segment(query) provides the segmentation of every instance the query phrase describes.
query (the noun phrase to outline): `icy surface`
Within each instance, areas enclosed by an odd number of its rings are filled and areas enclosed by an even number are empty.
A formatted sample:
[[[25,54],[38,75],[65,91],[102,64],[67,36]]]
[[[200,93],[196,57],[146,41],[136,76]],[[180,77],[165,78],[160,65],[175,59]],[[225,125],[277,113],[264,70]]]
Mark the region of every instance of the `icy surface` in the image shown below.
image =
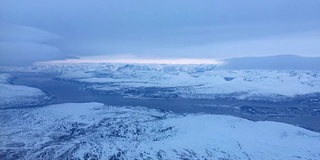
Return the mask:
[[[41,99],[46,99],[45,94],[45,93],[40,90],[39,89],[25,86],[16,85],[12,85],[9,83],[11,78],[13,78],[8,74],[0,74],[0,108],[13,107],[13,106],[22,105],[26,105],[35,104]]]
[[[0,74],[0,83],[2,84],[9,83],[10,79],[12,78],[10,74]]]
[[[84,84],[87,88],[100,91],[116,91],[128,96],[149,98],[148,96],[155,97],[164,93],[158,92],[151,94],[146,92],[156,88],[162,88],[171,89],[171,94],[174,94],[181,98],[214,98],[225,97],[241,99],[262,99],[266,98],[271,99],[291,98],[300,95],[311,94],[320,92],[320,75],[319,71],[309,71],[299,70],[295,71],[289,70],[220,70],[214,65],[169,65],[135,64],[59,64],[55,65],[50,65],[36,66],[33,70],[43,70],[61,72],[59,78],[65,80]],[[145,94],[138,94],[142,90],[146,90]]]
[[[320,159],[320,134],[297,127],[285,124],[273,122],[254,122],[229,116],[200,114],[196,115],[180,115],[142,107],[114,107],[92,102],[93,103],[73,103],[53,105],[39,108],[6,110],[0,112],[1,125],[0,130],[0,156],[6,159],[93,159],[99,158],[104,159],[226,159],[315,159]]]

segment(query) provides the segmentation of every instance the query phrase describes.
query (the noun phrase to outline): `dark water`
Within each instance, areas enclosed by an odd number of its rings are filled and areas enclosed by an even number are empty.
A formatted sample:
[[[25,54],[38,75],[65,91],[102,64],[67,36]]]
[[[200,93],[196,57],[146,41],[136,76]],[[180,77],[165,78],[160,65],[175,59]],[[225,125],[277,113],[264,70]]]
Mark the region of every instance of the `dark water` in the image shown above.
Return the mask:
[[[97,102],[99,102],[109,105],[122,106],[143,106],[151,108],[167,110],[177,113],[202,113],[219,114],[236,116],[256,121],[261,120],[267,120],[287,123],[303,127],[315,131],[320,131],[320,113],[319,106],[310,106],[306,104],[302,104],[287,102],[274,102],[247,100],[221,99],[148,99],[126,98],[121,95],[104,93],[105,94],[98,94],[91,91],[82,89],[81,84],[66,82],[54,79],[55,75],[51,74],[37,73],[9,73],[17,78],[11,82],[16,85],[23,85],[38,88],[50,95],[54,96],[55,100],[51,101],[50,104],[65,103]],[[19,108],[32,107],[30,106],[20,106]],[[34,107],[42,107],[40,106],[31,106]]]

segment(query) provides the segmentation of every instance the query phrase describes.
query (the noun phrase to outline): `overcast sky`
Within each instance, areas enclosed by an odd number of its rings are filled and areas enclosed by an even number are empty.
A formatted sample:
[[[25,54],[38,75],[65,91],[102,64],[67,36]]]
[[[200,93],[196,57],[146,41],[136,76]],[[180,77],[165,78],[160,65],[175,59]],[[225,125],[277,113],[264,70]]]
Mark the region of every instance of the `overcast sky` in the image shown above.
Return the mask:
[[[258,56],[288,54],[293,54],[307,56],[320,56],[320,0],[314,0],[197,0],[92,0],[88,1],[82,0],[0,0],[0,51],[2,58],[1,63],[12,61],[23,63],[24,56],[29,56],[28,63],[33,61],[88,56],[124,56],[128,55],[146,58],[219,58],[249,56]],[[14,59],[21,54],[19,62]]]

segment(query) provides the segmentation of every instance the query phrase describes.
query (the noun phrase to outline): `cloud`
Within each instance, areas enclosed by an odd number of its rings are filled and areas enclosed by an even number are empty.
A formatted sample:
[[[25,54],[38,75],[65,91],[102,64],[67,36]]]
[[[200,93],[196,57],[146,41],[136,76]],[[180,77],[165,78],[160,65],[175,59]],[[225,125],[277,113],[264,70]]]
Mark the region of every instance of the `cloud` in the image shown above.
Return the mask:
[[[50,41],[62,39],[62,37],[52,33],[46,31],[31,27],[27,26],[16,25],[12,24],[5,23],[1,23],[0,26],[0,41],[19,41],[38,42],[42,43],[44,42],[48,42]]]
[[[12,65],[16,66],[29,65],[37,61],[43,61],[57,59],[63,59],[63,54],[59,49],[55,47],[44,43],[49,43],[63,38],[52,33],[48,32],[35,28],[10,24],[0,24],[0,36],[1,34],[0,43],[0,64],[4,66],[12,66]]]
[[[320,56],[320,30],[318,31],[302,32],[298,33],[294,33],[283,35],[274,36],[258,38],[252,38],[220,42],[211,43],[202,45],[193,45],[186,47],[170,51],[176,55],[185,55],[185,53],[196,53],[204,57],[217,58],[243,57],[248,56],[274,55],[285,55],[289,54],[291,55],[314,56]],[[192,56],[192,54],[190,55],[187,54],[186,56]]]
[[[0,22],[14,23],[22,26],[7,27],[2,33],[5,41],[27,41],[54,46],[60,50],[63,57],[76,56],[115,55],[125,53],[131,53],[137,56],[159,58],[219,58],[237,56],[256,55],[261,56],[279,54],[320,55],[320,49],[314,44],[318,42],[317,37],[305,38],[296,36],[291,39],[281,35],[293,35],[297,33],[306,33],[320,30],[320,1],[316,0],[303,1],[299,0],[246,0],[242,1],[234,0],[215,1],[211,0],[196,1],[190,0],[180,1],[164,0],[160,1],[146,0],[133,1],[129,0],[95,0],[91,1],[65,0],[46,1],[40,0],[21,1],[17,0],[0,0]],[[63,36],[62,41],[57,35]]]
[[[199,59],[195,58],[191,59],[192,58],[179,58],[181,59],[173,58],[168,59],[156,58],[155,59],[149,58],[141,58],[132,56],[128,55],[130,56],[99,56],[83,57],[76,59],[57,60],[44,62],[40,62],[39,64],[49,64],[78,63],[112,63],[127,64],[125,63],[134,64],[218,64],[216,65],[222,64],[222,61],[220,61],[213,59]]]
[[[63,57],[58,49],[52,46],[38,43],[30,42],[0,42],[0,49],[1,53],[0,58],[0,64],[3,66],[20,66],[29,65],[35,62],[40,61],[45,61],[57,59],[63,59]]]

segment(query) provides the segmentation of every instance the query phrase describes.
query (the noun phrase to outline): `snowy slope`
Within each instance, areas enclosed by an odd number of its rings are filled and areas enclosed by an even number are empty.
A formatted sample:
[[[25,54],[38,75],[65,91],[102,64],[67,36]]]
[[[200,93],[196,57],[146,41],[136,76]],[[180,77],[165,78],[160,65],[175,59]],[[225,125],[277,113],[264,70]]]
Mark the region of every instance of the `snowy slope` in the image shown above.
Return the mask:
[[[9,83],[10,79],[12,78],[10,74],[0,74],[0,82],[1,84],[8,83]]]
[[[39,108],[7,110],[0,112],[0,120],[5,123],[0,123],[0,156],[6,159],[110,159],[225,159],[255,159],[259,160],[268,159],[308,159],[315,160],[320,158],[320,134],[297,127],[285,124],[273,122],[254,122],[229,116],[224,116],[200,114],[196,115],[180,115],[142,107],[121,107],[105,106],[99,103],[90,103],[74,104],[70,103],[47,106]]]
[[[46,97],[45,93],[40,90],[39,89],[25,86],[15,85],[11,85],[9,82],[11,78],[12,77],[8,74],[0,74],[0,108],[12,107],[20,105],[30,105],[39,103],[40,101],[44,101],[48,99],[48,97]]]
[[[158,88],[167,88],[172,90],[171,92],[181,98],[211,98],[228,97],[240,99],[262,99],[269,98],[275,100],[280,99],[293,98],[298,95],[312,94],[320,92],[320,71],[288,70],[220,70],[214,65],[163,65],[141,64],[62,64],[58,65],[51,65],[37,66],[35,69],[50,71],[61,72],[59,78],[65,80],[80,83],[90,89],[102,91],[116,91],[124,95],[145,98],[156,96],[146,92],[142,95],[136,94],[142,90],[146,90]]]

